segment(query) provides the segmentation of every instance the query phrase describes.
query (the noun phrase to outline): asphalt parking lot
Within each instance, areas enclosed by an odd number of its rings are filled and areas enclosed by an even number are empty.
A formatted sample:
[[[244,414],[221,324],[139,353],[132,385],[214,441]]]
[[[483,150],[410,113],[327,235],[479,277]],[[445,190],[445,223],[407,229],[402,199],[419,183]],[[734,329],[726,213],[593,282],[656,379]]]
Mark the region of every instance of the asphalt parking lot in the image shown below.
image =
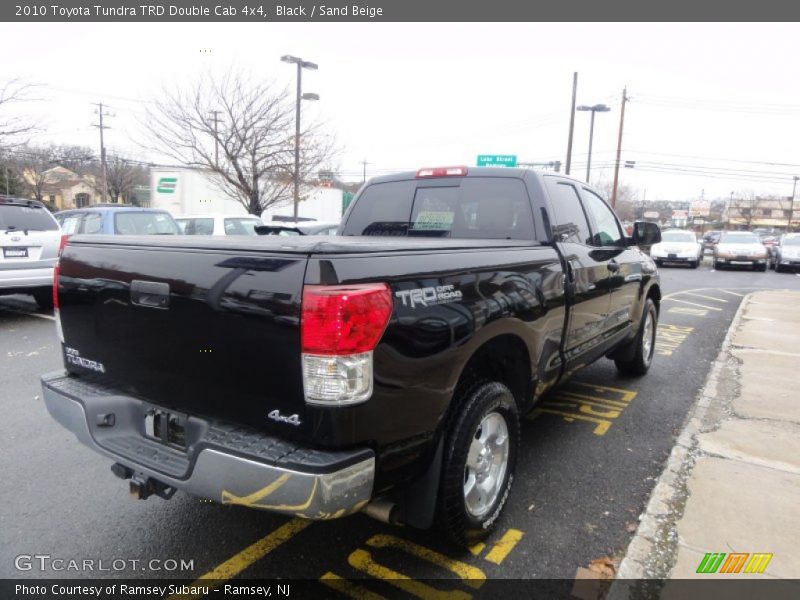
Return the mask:
[[[32,300],[22,296],[0,298],[0,393],[4,414],[0,428],[6,451],[0,454],[0,469],[4,475],[5,501],[0,504],[0,525],[4,542],[0,551],[0,577],[166,577],[192,581],[204,575],[217,579],[256,578],[299,578],[316,580],[321,595],[334,589],[353,597],[381,597],[397,586],[416,596],[430,595],[430,588],[469,593],[482,578],[574,578],[576,569],[599,557],[621,555],[636,528],[638,517],[744,294],[757,289],[800,289],[798,275],[740,271],[711,271],[709,257],[700,269],[661,268],[663,297],[655,362],[649,374],[640,380],[620,376],[610,360],[589,367],[548,396],[524,421],[522,450],[514,490],[496,533],[484,544],[463,552],[443,543],[437,534],[386,525],[361,515],[332,522],[310,522],[199,501],[180,493],[168,502],[154,497],[144,502],[130,500],[126,484],[109,473],[110,462],[80,445],[74,437],[50,418],[40,400],[39,375],[62,367],[52,316],[38,311]],[[67,560],[97,560],[90,571],[41,569],[39,562],[22,572],[14,566],[19,555],[42,555]],[[108,570],[97,571],[100,559]]]

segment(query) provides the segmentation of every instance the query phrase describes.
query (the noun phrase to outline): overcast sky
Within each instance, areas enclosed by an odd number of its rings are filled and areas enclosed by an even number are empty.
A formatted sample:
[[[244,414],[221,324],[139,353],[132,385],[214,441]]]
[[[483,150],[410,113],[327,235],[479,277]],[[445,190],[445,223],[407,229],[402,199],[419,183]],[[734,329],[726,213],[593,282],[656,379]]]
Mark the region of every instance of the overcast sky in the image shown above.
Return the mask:
[[[622,90],[626,84],[632,100],[627,106],[622,160],[636,161],[636,168],[621,170],[621,180],[649,199],[712,199],[747,190],[762,194],[791,195],[793,175],[800,174],[800,80],[798,66],[798,24],[348,24],[294,23],[266,24],[30,24],[0,24],[5,56],[0,72],[0,82],[17,76],[40,85],[40,101],[17,107],[35,115],[45,129],[34,141],[99,146],[91,102],[103,101],[112,107],[106,139],[109,152],[139,159],[158,161],[131,141],[139,137],[143,102],[157,96],[162,86],[189,82],[207,70],[239,68],[287,87],[294,86],[294,69],[278,60],[286,53],[319,63],[319,70],[304,75],[304,91],[320,93],[321,102],[304,103],[304,115],[327,123],[343,150],[336,167],[345,180],[360,180],[363,159],[368,161],[367,175],[425,166],[475,164],[477,154],[516,154],[521,162],[565,161],[573,71],[579,72],[578,104],[608,103],[612,111],[596,115],[592,182],[612,179]],[[576,114],[572,176],[585,177],[589,113]]]

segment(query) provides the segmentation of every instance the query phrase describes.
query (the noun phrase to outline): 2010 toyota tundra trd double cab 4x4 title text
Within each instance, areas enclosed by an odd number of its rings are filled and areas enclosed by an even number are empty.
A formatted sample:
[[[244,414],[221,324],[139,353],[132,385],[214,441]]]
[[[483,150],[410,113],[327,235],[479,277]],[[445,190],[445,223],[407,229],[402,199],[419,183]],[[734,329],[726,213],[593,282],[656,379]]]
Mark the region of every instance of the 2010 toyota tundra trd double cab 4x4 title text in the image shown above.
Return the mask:
[[[347,211],[337,237],[204,238],[200,237],[72,236],[56,268],[54,296],[66,370],[43,376],[44,397],[49,413],[88,446],[114,460],[113,473],[129,481],[134,495],[170,497],[177,489],[210,500],[317,519],[338,518],[359,511],[423,529],[437,523],[456,543],[471,544],[491,530],[511,492],[520,439],[520,419],[551,386],[600,357],[611,357],[622,372],[644,375],[652,361],[661,293],[655,264],[638,246],[659,242],[660,232],[654,224],[638,223],[628,238],[610,207],[588,185],[565,177],[528,170],[452,167],[386,176],[368,181]]]

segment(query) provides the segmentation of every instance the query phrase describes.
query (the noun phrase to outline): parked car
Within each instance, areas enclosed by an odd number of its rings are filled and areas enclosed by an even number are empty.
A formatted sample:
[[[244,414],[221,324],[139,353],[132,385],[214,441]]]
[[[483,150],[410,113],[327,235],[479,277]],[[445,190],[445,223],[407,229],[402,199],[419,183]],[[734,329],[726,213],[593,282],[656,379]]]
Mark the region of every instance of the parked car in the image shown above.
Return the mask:
[[[766,248],[755,233],[743,231],[725,231],[721,236],[719,241],[714,250],[713,266],[716,270],[724,266],[750,266],[754,269],[763,271],[767,270],[769,254]]]
[[[0,200],[0,295],[15,294],[29,294],[33,296],[38,306],[43,309],[51,309],[53,304],[53,273],[62,241],[62,234],[56,220],[40,201],[3,196]]]
[[[222,236],[245,235],[256,235],[255,229],[264,224],[259,217],[252,215],[235,215],[219,213],[210,213],[206,214],[186,215],[174,217],[184,235],[203,235]]]
[[[800,265],[800,233],[787,233],[780,237],[779,241],[776,245],[776,250],[772,260],[776,272],[781,272],[787,270],[796,270]]]
[[[469,546],[492,531],[510,494],[520,450],[520,419],[546,391],[587,364],[608,356],[626,375],[645,375],[653,360],[661,292],[656,264],[638,248],[660,242],[658,225],[638,222],[628,238],[614,213],[597,192],[582,181],[534,170],[449,167],[379,177],[364,185],[348,209],[339,236],[330,244],[308,236],[264,236],[214,239],[168,236],[154,240],[127,238],[125,246],[77,235],[69,240],[61,259],[57,291],[65,370],[43,376],[44,401],[51,415],[84,443],[114,461],[113,473],[128,481],[134,497],[171,497],[176,488],[208,500],[315,519],[339,518],[360,511],[379,519],[425,529],[437,521],[452,541]]]
[[[60,211],[54,215],[65,235],[84,234],[130,235],[175,235],[180,233],[180,229],[170,214],[164,210],[145,208],[126,205],[103,204],[83,208]]]
[[[764,245],[768,252],[769,258],[772,259],[776,252],[776,244],[780,236],[767,233],[764,234],[760,234],[759,238],[762,244]]]
[[[712,230],[707,232],[703,236],[702,244],[703,244],[704,253],[709,250],[713,252],[714,247],[716,246],[723,231]]]
[[[697,239],[693,232],[679,229],[672,229],[662,232],[662,241],[651,248],[650,255],[658,266],[665,264],[684,264],[696,269],[702,260],[704,252],[703,246]]]
[[[340,223],[309,221],[288,222],[280,221],[271,221],[258,228],[257,233],[260,235],[279,235],[283,236],[302,235],[336,235]]]

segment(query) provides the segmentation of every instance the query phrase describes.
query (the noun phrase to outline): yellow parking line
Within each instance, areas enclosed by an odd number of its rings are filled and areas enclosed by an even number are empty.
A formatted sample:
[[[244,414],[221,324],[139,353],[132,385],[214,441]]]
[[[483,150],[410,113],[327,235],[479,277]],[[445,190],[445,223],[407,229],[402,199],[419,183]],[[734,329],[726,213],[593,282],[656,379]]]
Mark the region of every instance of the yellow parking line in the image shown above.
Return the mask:
[[[684,292],[684,294],[700,297],[706,299],[723,303],[727,303],[728,301],[722,299],[693,292]]]
[[[341,577],[331,572],[326,572],[320,579],[321,583],[355,600],[387,600],[382,596],[348,580]]]
[[[686,304],[709,310],[721,311],[722,309],[717,307],[713,307],[700,304],[691,302],[684,300],[672,297],[666,298],[665,296],[664,300],[671,300],[676,302],[680,302]]]
[[[476,589],[480,588],[486,580],[486,575],[478,568],[457,560],[452,559],[430,549],[392,535],[378,534],[367,540],[366,545],[376,548],[392,548],[399,549],[450,571],[462,579],[465,584]]]
[[[361,549],[355,549],[348,558],[349,564],[360,571],[379,579],[416,597],[425,600],[471,600],[472,594],[458,590],[451,590],[447,591],[439,590],[375,562],[370,553]]]
[[[486,556],[484,560],[500,565],[507,556],[514,548],[524,535],[523,532],[515,529],[509,529],[503,536],[492,548]]]
[[[234,577],[310,525],[312,521],[295,518],[285,523],[269,534],[198,578],[190,585],[195,586],[209,585],[209,581],[213,581],[213,589],[218,588],[228,580]],[[171,596],[168,600],[194,600],[204,596],[200,595],[179,595]]]

